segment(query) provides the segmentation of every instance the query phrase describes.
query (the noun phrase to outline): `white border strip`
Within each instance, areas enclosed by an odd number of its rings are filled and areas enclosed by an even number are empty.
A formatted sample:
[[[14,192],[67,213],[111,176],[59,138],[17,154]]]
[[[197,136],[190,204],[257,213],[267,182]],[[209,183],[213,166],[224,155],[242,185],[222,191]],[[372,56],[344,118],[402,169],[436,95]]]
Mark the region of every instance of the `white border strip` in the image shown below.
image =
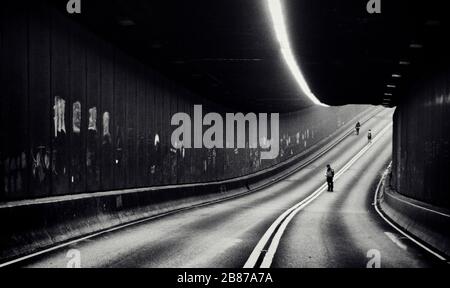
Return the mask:
[[[63,248],[80,242],[88,239],[92,238],[111,232],[131,226],[157,218],[162,217],[168,214],[162,214],[158,215],[152,217],[139,220],[124,224],[105,230],[92,234],[61,244],[54,246],[50,248],[33,253],[10,261],[6,262],[0,264],[0,268],[2,268],[24,261],[35,257],[41,255]],[[180,211],[172,211],[175,213]],[[171,214],[173,213],[168,213]]]

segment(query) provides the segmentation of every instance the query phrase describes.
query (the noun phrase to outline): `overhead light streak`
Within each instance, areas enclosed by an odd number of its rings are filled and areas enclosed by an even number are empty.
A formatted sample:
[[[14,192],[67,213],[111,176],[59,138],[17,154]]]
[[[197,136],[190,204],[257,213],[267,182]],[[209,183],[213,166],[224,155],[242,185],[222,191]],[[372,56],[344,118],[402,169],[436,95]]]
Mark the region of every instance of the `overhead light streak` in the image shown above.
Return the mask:
[[[280,45],[280,49],[283,57],[291,73],[302,91],[314,104],[328,107],[328,105],[324,104],[313,94],[308,85],[294,56],[290,43],[286,27],[284,14],[283,13],[283,9],[280,0],[267,0],[268,5],[273,24],[274,32],[275,30],[276,37]]]

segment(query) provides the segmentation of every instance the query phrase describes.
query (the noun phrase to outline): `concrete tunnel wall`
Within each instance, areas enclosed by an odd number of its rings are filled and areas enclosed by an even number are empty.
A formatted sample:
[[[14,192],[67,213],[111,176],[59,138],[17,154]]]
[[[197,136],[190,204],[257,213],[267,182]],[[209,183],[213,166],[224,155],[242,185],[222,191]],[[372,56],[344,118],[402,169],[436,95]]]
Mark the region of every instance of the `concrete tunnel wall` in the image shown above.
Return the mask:
[[[441,255],[450,255],[450,232],[448,228],[450,224],[450,178],[448,174],[450,168],[449,141],[450,123],[448,119],[450,111],[450,70],[444,61],[434,61],[429,60],[411,75],[413,85],[404,92],[394,113],[393,140],[393,159],[390,178],[383,190],[380,206],[386,215],[404,230],[423,242]]]
[[[450,69],[446,67],[425,67],[414,76],[414,84],[402,98],[396,110],[394,117],[393,157],[392,178],[391,184],[396,191],[404,196],[443,208],[450,208],[450,149]]]
[[[27,5],[9,2],[2,4],[0,34],[1,77],[0,162],[0,202],[79,193],[176,184],[206,182],[227,179],[249,174],[279,163],[307,149],[334,132],[367,108],[367,106],[347,106],[330,108],[314,107],[297,112],[280,115],[280,154],[276,159],[261,161],[259,151],[255,149],[194,149],[176,150],[170,146],[170,137],[173,129],[170,125],[171,116],[177,112],[186,112],[192,115],[194,104],[203,104],[204,114],[208,112],[236,112],[195,95],[154,71],[97,36],[59,12],[46,5],[44,1],[33,1]]]

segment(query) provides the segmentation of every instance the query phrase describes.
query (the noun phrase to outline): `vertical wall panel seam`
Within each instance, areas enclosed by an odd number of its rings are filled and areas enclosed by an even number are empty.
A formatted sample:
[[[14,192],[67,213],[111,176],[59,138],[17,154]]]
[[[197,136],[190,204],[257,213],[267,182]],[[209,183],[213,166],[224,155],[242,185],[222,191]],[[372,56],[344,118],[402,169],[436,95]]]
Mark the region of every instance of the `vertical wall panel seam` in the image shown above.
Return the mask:
[[[100,160],[96,162],[99,168],[99,177],[98,190],[104,190],[103,181],[103,161],[104,153],[102,152],[103,130],[103,114],[106,110],[103,105],[103,64],[104,56],[99,56],[98,60],[99,70],[99,76],[98,82],[99,88],[98,103],[101,108],[100,113],[100,120],[99,122],[102,126],[98,125],[97,129],[99,130],[99,135],[97,139],[97,147],[100,147],[97,154],[101,156],[96,158]],[[102,45],[98,43],[97,48],[98,52],[100,53]]]
[[[30,118],[31,114],[30,107],[30,78],[31,80],[30,71],[30,16],[29,6],[27,12],[27,20],[26,27],[27,33],[26,37],[27,41],[26,40],[27,50],[27,110],[26,114],[27,120],[27,142],[25,146],[26,148],[26,176],[27,174],[26,181],[26,195],[31,195],[30,191],[31,173],[31,149],[30,145],[31,141],[31,130],[30,128],[31,124]]]
[[[111,72],[110,74],[112,87],[112,91],[110,105],[110,122],[109,124],[111,144],[111,152],[109,156],[113,159],[109,159],[109,163],[112,164],[110,173],[109,177],[113,176],[108,180],[110,180],[109,185],[109,189],[115,189],[115,159],[114,161],[115,155],[115,140],[114,142],[115,136],[115,126],[114,122],[115,118],[115,51],[114,47],[108,45],[110,49],[111,55]]]
[[[84,138],[84,153],[82,156],[83,165],[85,172],[84,182],[85,192],[90,192],[88,188],[88,184],[89,182],[87,178],[91,176],[88,172],[87,159],[88,155],[89,137],[89,128],[90,114],[89,110],[90,108],[88,104],[89,103],[88,99],[89,95],[88,90],[88,86],[89,81],[88,79],[89,75],[88,58],[89,49],[89,45],[88,41],[86,37],[82,37],[81,40],[86,41],[84,49],[84,56],[84,78],[85,76],[84,91],[85,95],[84,95],[86,116],[85,116],[87,120],[84,124],[88,124],[83,127],[85,129]]]
[[[49,86],[50,96],[49,94],[50,102],[50,112],[49,110],[50,116],[50,123],[49,127],[50,131],[49,136],[50,137],[49,141],[50,147],[49,146],[50,151],[50,155],[49,159],[50,163],[48,174],[49,180],[49,194],[54,196],[54,192],[53,183],[54,182],[53,175],[53,158],[54,140],[52,131],[53,131],[54,122],[52,118],[53,88],[53,84],[52,86],[53,80],[53,46],[54,28],[53,30],[54,13],[50,13],[49,28],[49,68],[50,71],[49,76]]]

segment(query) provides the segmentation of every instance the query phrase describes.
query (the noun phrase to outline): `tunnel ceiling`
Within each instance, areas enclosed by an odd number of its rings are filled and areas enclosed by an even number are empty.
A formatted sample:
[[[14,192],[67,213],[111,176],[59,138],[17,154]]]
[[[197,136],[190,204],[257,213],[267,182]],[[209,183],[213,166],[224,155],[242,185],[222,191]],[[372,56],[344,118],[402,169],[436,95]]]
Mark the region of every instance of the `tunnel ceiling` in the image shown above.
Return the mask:
[[[137,0],[90,0],[83,1],[82,14],[68,16],[111,41],[124,50],[192,90],[217,102],[247,110],[286,111],[296,110],[312,105],[311,101],[302,93],[286,66],[280,53],[265,0],[201,0],[189,1],[163,0],[159,1]],[[421,1],[417,3],[405,0],[392,1],[381,0],[382,14],[369,14],[366,10],[367,0],[282,0],[289,36],[295,56],[312,91],[322,102],[331,105],[356,104],[395,104],[396,93],[408,83],[408,70],[421,61],[422,54],[431,40],[424,35],[442,37],[445,10],[438,6],[440,1]],[[66,1],[56,0],[51,2],[64,12]],[[400,74],[402,78],[393,78],[391,74]]]

